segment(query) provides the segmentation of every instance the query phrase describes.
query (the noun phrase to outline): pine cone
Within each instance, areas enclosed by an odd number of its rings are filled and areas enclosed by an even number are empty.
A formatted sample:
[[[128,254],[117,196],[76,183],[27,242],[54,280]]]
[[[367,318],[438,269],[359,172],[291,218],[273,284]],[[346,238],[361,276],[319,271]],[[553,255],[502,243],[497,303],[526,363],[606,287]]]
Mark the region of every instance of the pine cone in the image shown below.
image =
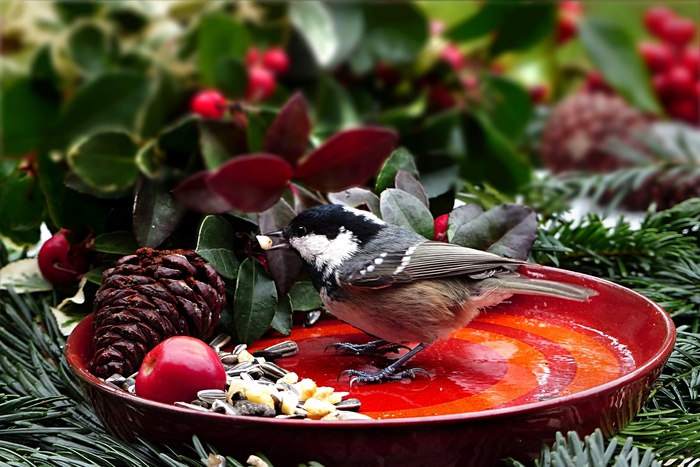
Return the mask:
[[[94,303],[94,344],[95,352],[91,366],[94,375],[105,378],[116,373],[127,376],[137,371],[148,351],[167,338],[176,335],[185,335],[206,339],[211,336],[226,302],[224,283],[213,267],[192,250],[159,251],[148,248],[140,248],[135,254],[121,258],[114,267],[103,272],[102,283]]]
[[[648,119],[638,111],[627,104],[619,97],[599,92],[582,92],[568,97],[554,109],[545,126],[541,146],[541,152],[545,165],[554,173],[578,170],[597,173],[606,173],[632,164],[630,162],[610,154],[602,147],[609,138],[618,138],[621,142],[632,144],[636,133],[645,129],[649,123]]]

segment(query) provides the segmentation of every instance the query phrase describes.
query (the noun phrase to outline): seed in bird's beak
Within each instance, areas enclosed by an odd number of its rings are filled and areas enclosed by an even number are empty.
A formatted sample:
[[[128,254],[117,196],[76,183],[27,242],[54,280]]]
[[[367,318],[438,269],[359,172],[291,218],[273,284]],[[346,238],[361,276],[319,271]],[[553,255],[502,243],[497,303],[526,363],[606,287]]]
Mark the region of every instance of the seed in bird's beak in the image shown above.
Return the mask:
[[[269,236],[265,235],[257,235],[256,237],[260,246],[263,250],[269,250],[271,249],[273,245],[273,241],[272,240]]]

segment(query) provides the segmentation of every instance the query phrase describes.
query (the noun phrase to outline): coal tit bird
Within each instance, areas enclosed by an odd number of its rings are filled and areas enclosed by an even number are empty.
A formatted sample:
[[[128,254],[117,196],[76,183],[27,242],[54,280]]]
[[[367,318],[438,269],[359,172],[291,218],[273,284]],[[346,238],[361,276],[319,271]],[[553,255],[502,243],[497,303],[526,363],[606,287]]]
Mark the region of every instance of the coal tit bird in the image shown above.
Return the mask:
[[[379,339],[364,345],[339,343],[334,347],[360,355],[396,352],[410,342],[420,343],[385,368],[374,373],[352,370],[342,372],[351,376],[351,382],[378,382],[414,377],[421,372],[429,377],[427,370],[419,368],[401,369],[405,363],[423,349],[468,324],[482,308],[494,305],[515,294],[529,294],[551,296],[580,301],[586,301],[597,292],[577,285],[527,278],[513,270],[526,262],[448,243],[430,241],[416,233],[385,222],[368,212],[339,205],[330,204],[313,207],[297,215],[285,229],[259,238],[261,246],[265,249],[290,247],[300,255],[306,265],[311,278],[329,312],[339,319]]]

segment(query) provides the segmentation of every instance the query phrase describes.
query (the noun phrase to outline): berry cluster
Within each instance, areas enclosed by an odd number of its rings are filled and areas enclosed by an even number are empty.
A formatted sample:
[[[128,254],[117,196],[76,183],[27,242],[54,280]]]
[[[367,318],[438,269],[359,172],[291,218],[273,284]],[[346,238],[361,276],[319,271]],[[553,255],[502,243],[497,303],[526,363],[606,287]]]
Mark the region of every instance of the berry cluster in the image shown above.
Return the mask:
[[[582,7],[579,1],[561,1],[558,5],[556,32],[556,43],[562,45],[574,38],[577,34],[578,24],[581,19],[583,12]]]
[[[290,64],[287,54],[280,48],[274,47],[262,52],[253,47],[248,50],[245,61],[248,72],[248,80],[245,99],[252,102],[268,99],[272,96],[276,88],[277,76],[285,73],[289,68]],[[228,106],[226,98],[216,89],[207,89],[199,92],[194,96],[190,104],[191,111],[205,118],[218,119],[224,115]]]
[[[693,124],[700,124],[700,47],[691,44],[696,33],[696,27],[691,20],[677,16],[673,11],[664,7],[652,7],[644,14],[644,24],[648,31],[657,38],[660,42],[644,42],[639,45],[640,52],[652,76],[652,85],[668,115],[674,118]]]

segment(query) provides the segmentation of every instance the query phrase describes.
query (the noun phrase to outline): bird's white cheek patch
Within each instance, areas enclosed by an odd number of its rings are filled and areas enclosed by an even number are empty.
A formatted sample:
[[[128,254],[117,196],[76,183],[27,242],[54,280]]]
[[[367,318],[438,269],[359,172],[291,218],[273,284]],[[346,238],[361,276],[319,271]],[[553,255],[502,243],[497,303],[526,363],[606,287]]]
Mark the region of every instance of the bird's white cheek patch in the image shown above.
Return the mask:
[[[314,264],[316,268],[324,271],[324,275],[328,275],[335,269],[357,252],[358,245],[351,231],[346,231],[341,233],[335,238],[330,240],[324,235],[309,234],[302,237],[292,238],[290,241],[291,246],[299,252],[303,259],[310,263]]]

